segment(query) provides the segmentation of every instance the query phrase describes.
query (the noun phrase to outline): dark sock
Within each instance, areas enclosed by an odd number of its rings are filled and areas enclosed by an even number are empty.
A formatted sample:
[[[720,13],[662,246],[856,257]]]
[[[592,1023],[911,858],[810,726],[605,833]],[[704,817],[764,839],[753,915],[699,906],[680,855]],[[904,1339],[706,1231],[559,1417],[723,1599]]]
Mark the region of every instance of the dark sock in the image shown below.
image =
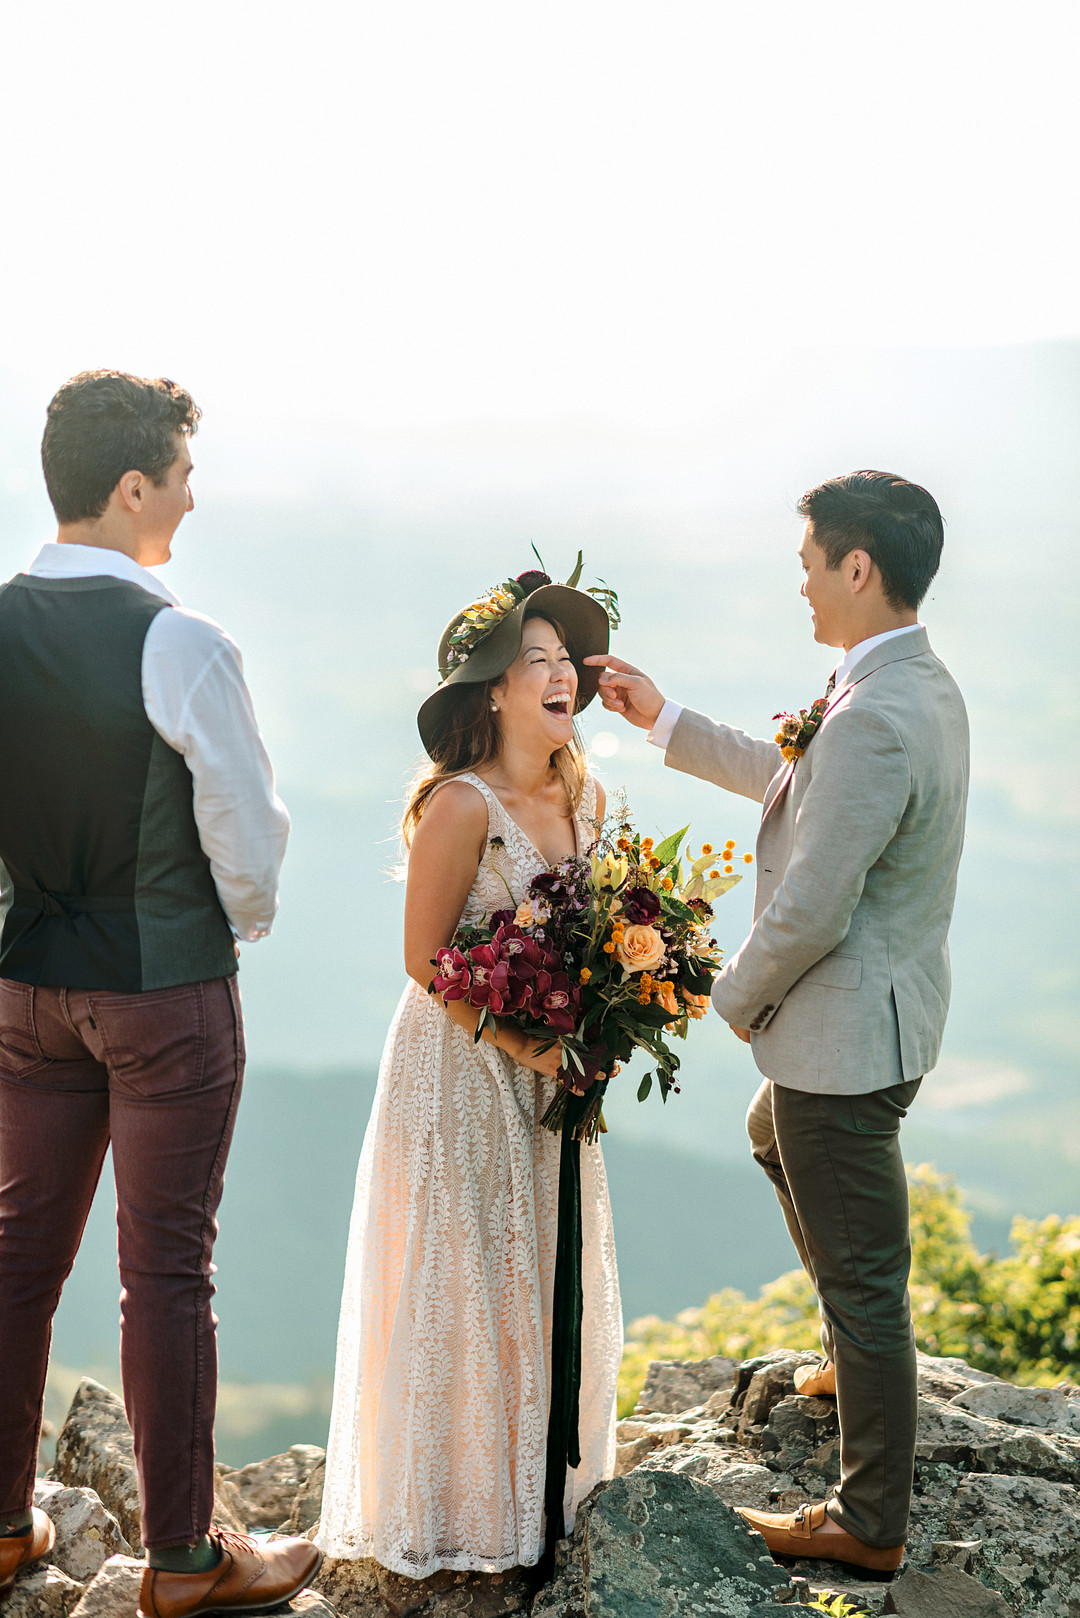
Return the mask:
[[[27,1511],[9,1516],[6,1520],[0,1521],[0,1537],[12,1537],[24,1535],[29,1532],[33,1525],[32,1511]]]
[[[208,1571],[217,1566],[221,1560],[221,1549],[205,1534],[196,1544],[147,1550],[148,1564],[152,1569],[180,1573],[198,1573]]]

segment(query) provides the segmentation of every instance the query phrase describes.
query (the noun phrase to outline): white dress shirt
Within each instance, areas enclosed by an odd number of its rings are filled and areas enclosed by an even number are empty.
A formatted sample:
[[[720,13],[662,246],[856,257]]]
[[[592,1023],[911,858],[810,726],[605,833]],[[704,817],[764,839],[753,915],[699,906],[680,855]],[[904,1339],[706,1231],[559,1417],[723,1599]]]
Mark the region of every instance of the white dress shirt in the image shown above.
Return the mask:
[[[215,621],[182,607],[175,596],[153,574],[119,551],[75,544],[46,543],[28,570],[30,576],[47,579],[108,576],[130,582],[170,604],[153,619],[144,641],[141,676],[144,707],[150,724],[168,745],[183,756],[193,779],[193,807],[200,843],[208,859],[220,902],[237,937],[251,942],[269,934],[278,903],[278,882],[290,825],[288,813],[275,792],[272,768],[258,729],[238,647]]]
[[[891,639],[914,631],[924,626],[917,623],[891,630],[869,637],[849,649],[836,667],[834,689],[838,691],[860,661],[878,646]],[[645,740],[666,751],[684,706],[667,698]]]

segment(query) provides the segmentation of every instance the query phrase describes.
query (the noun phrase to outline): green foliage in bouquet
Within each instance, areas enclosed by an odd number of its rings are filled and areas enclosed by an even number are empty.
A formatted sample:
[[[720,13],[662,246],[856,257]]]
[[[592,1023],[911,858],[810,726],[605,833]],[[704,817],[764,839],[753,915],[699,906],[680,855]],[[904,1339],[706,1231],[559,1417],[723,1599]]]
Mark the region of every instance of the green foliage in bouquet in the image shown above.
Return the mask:
[[[976,1368],[1024,1385],[1052,1385],[1063,1379],[1080,1379],[1080,1216],[1013,1220],[1010,1254],[1000,1258],[979,1253],[970,1236],[970,1219],[955,1183],[928,1164],[908,1169],[912,1227],[911,1299],[917,1346],[928,1354],[959,1357]],[[619,1415],[632,1411],[651,1359],[703,1358],[717,1353],[741,1360],[776,1348],[815,1349],[819,1346],[816,1297],[803,1270],[793,1270],[766,1286],[753,1301],[731,1288],[713,1295],[701,1307],[686,1309],[670,1322],[651,1315],[630,1324],[619,1386]]]

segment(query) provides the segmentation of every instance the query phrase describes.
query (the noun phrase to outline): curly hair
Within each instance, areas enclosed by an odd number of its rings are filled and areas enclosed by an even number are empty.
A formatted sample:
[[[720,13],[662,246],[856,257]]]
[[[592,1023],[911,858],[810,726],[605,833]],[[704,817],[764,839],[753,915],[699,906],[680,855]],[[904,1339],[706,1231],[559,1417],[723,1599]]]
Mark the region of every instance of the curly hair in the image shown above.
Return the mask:
[[[101,370],[78,374],[62,386],[49,404],[41,451],[47,492],[60,524],[97,518],[104,514],[113,490],[127,471],[140,471],[159,487],[177,456],[176,434],[194,434],[201,413],[189,393],[167,378],[145,379],[117,371]]]

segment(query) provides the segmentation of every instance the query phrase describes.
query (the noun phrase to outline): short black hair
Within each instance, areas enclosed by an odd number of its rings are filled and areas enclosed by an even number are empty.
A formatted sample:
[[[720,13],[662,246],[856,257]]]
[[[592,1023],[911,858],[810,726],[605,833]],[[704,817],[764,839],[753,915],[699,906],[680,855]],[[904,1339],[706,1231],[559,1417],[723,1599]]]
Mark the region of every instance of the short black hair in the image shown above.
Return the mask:
[[[926,489],[896,475],[872,470],[862,470],[825,481],[803,495],[797,511],[813,523],[812,539],[825,551],[827,568],[835,570],[852,550],[864,549],[881,572],[885,600],[895,609],[918,607],[937,571],[943,546],[943,521],[937,503]]]
[[[159,486],[176,457],[176,433],[194,433],[201,413],[189,393],[167,378],[145,379],[117,371],[101,370],[78,374],[62,386],[49,403],[41,453],[48,495],[60,524],[101,517],[115,488],[126,472],[138,470]]]

